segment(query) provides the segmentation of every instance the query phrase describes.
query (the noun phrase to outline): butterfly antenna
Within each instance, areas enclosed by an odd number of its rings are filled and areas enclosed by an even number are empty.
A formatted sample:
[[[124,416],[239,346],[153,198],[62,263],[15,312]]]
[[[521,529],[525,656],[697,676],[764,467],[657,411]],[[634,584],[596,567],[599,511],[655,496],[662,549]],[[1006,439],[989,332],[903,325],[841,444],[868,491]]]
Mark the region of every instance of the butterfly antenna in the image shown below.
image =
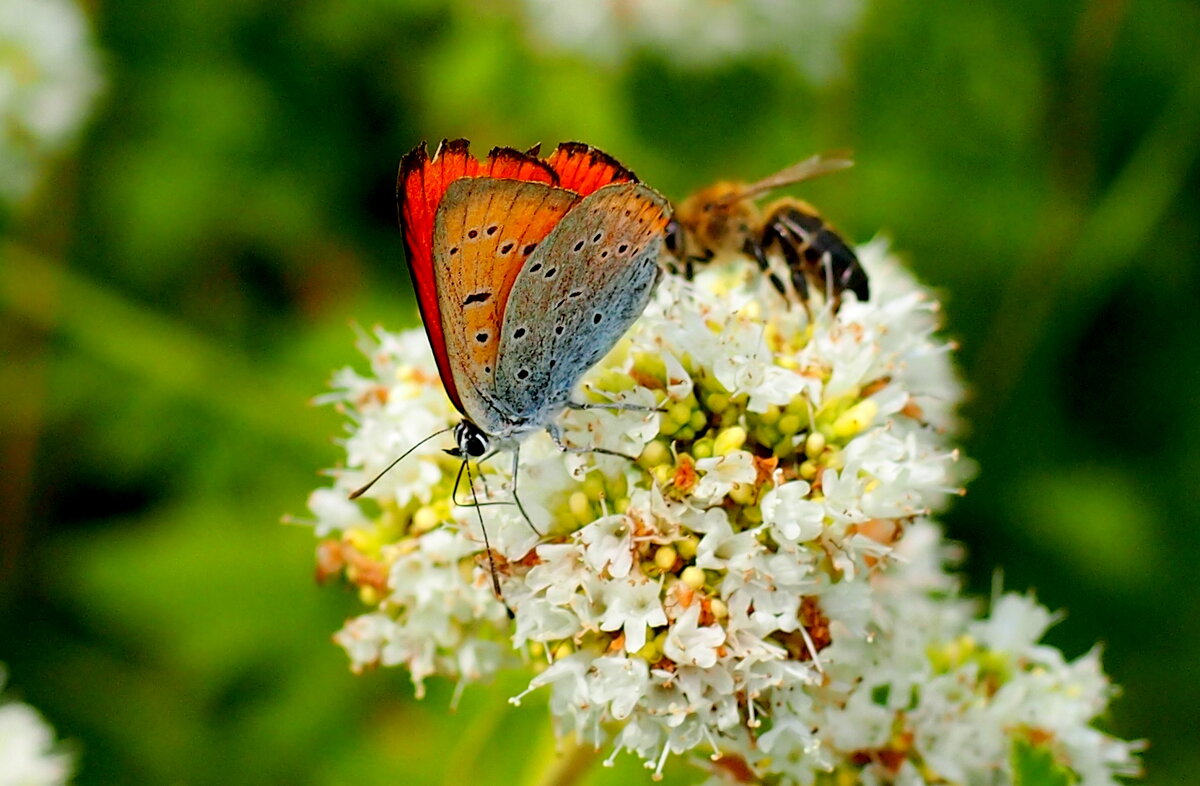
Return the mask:
[[[469,467],[469,461],[464,459],[459,471],[455,486],[457,489],[458,481],[465,470],[468,478],[468,482],[475,505],[484,541],[494,593],[499,600],[508,608],[499,584],[494,559],[486,529],[474,487],[473,480]],[[508,615],[512,615],[511,608]]]
[[[432,439],[453,429],[453,426],[449,426],[430,435],[416,443],[390,464],[369,482],[352,492],[349,496],[350,501],[358,498],[367,491],[388,472],[395,466],[419,447]]]

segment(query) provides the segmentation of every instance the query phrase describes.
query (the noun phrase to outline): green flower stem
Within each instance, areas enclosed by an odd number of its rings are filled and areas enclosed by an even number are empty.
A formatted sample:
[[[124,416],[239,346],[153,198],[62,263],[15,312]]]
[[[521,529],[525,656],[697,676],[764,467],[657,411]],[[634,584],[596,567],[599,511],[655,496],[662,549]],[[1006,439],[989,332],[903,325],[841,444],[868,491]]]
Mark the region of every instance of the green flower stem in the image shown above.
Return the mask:
[[[580,742],[575,735],[569,735],[561,741],[561,750],[547,762],[546,766],[534,782],[539,786],[572,786],[581,783],[599,757],[599,751],[592,745]]]

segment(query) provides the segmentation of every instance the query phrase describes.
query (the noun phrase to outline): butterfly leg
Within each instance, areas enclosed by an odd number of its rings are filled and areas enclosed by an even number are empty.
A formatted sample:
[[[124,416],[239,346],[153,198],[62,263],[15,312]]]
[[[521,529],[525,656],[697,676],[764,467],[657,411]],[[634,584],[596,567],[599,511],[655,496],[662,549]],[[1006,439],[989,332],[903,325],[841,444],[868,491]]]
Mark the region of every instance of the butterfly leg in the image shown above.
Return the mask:
[[[666,412],[666,408],[618,402],[604,403],[585,403],[568,401],[566,405],[569,409],[580,410],[596,410],[646,412]]]
[[[476,508],[482,534],[495,596],[504,604],[510,618],[514,616],[513,612],[504,599],[495,565],[495,558],[491,548],[485,524],[481,513],[477,509],[486,503],[480,503],[475,498],[473,482],[467,460],[463,459],[457,474],[452,497],[457,504],[457,493],[459,484],[465,471],[468,477],[468,481],[474,501],[472,507]]]
[[[540,536],[544,535],[533,523],[525,509],[518,494],[519,450],[519,444],[513,446],[512,477],[512,496],[518,508],[529,527]]]
[[[489,452],[475,461],[478,469],[479,467],[479,476],[485,492],[485,497],[490,499],[491,495],[490,490],[487,483],[486,476],[481,469],[481,465],[486,461],[490,459],[499,453],[499,448],[494,448]]]
[[[479,502],[475,497],[473,483],[473,479],[471,485],[471,490],[472,500],[466,501],[460,501],[458,497],[460,484],[466,467],[466,462],[464,461],[459,470],[452,492],[452,500],[453,504],[459,507],[468,508],[501,505],[510,505],[514,503],[503,501],[493,501]],[[485,487],[485,494],[490,495],[486,487],[486,481],[484,481]],[[470,476],[469,470],[467,471],[468,478]],[[482,472],[479,477],[483,478]]]
[[[560,450],[567,453],[582,454],[591,453],[621,457],[632,462],[637,461],[637,457],[616,451],[598,447],[581,447],[569,445],[563,441],[561,431],[557,425],[552,423],[546,426],[547,431]]]

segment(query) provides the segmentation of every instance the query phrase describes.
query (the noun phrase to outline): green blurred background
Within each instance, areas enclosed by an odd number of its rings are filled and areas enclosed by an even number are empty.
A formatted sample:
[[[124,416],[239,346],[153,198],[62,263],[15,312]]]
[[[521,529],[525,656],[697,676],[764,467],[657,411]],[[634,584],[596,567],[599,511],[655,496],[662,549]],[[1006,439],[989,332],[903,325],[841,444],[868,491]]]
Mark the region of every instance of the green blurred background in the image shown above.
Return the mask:
[[[1123,738],[1146,737],[1149,783],[1192,783],[1200,763],[1200,596],[1194,576],[1200,552],[1200,220],[1200,7],[1180,0],[1045,2],[872,1],[829,49],[822,76],[770,43],[697,64],[688,46],[634,45],[601,59],[532,32],[521,4],[214,0],[184,3],[88,2],[107,85],[78,150],[57,160],[33,196],[0,212],[0,660],[10,668],[11,693],[37,706],[81,754],[78,783],[509,783],[545,767],[550,727],[537,702],[506,706],[518,682],[469,688],[456,714],[447,709],[454,686],[438,680],[420,703],[398,668],[354,678],[328,636],[359,608],[350,592],[314,586],[312,531],[278,524],[281,512],[303,514],[306,495],[337,458],[338,414],[309,405],[335,367],[360,363],[349,323],[404,328],[416,322],[394,216],[393,187],[397,159],[419,140],[466,135],[479,149],[581,138],[609,151],[675,198],[719,176],[755,179],[820,149],[854,148],[857,168],[800,189],[854,240],[888,232],[922,278],[940,291],[972,392],[964,448],[982,467],[968,494],[944,518],[951,536],[968,546],[967,582],[986,595],[999,568],[1006,583],[1068,613],[1049,638],[1073,658],[1101,641],[1110,675],[1125,688],[1104,726]],[[648,778],[629,758],[594,783]],[[815,15],[794,46],[815,47],[823,33]],[[692,783],[700,774],[676,761],[668,780]]]

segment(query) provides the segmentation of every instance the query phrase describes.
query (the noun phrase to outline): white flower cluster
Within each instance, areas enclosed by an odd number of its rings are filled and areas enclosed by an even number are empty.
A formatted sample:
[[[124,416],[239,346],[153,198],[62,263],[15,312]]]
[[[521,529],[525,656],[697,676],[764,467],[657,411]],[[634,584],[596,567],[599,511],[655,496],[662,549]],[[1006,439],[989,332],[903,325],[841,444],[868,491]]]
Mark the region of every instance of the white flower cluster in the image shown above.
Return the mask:
[[[72,771],[72,756],[55,749],[54,732],[34,708],[19,702],[0,701],[0,786],[44,786],[66,783]],[[0,689],[3,689],[6,675],[0,667]]]
[[[73,0],[5,0],[0,6],[0,201],[18,200],[30,192],[46,159],[60,152],[74,140],[100,87],[98,60],[83,12]]]
[[[582,397],[657,405],[660,411],[569,410],[558,419],[568,443],[638,456],[562,455],[543,434],[523,442],[517,490],[541,537],[511,504],[513,480],[501,459],[470,467],[458,490],[458,506],[451,499],[461,464],[443,453],[449,435],[424,444],[375,486],[361,506],[345,497],[406,448],[456,421],[420,330],[365,339],[372,373],[340,372],[331,397],[351,415],[347,468],[309,500],[320,536],[320,573],[345,576],[374,610],[349,622],[337,636],[356,667],[404,664],[418,686],[430,674],[470,681],[519,664],[534,670],[528,691],[546,687],[560,733],[637,755],[658,772],[673,753],[708,752],[715,777],[779,777],[782,782],[811,783],[832,773],[865,783],[978,782],[1021,766],[1019,752],[1048,756],[1093,784],[1133,769],[1132,748],[1089,727],[1111,693],[1094,655],[1067,664],[1056,650],[1036,644],[1051,617],[1032,601],[1006,596],[985,621],[976,621],[943,566],[946,546],[928,516],[956,492],[967,471],[947,444],[960,394],[946,343],[936,336],[938,306],[880,243],[859,249],[873,289],[871,300],[815,309],[812,322],[742,266],[708,269],[692,284],[667,275],[650,307],[624,340],[583,380]],[[494,566],[508,609],[491,594]],[[493,552],[485,557],[483,524]]]
[[[573,51],[605,62],[625,57],[639,48],[663,54],[679,65],[695,67],[752,55],[777,52],[790,60],[814,83],[824,83],[837,73],[843,41],[855,30],[866,8],[866,0],[824,0],[802,3],[756,0],[729,2],[725,0],[525,0],[525,16],[535,38],[546,46]]]

